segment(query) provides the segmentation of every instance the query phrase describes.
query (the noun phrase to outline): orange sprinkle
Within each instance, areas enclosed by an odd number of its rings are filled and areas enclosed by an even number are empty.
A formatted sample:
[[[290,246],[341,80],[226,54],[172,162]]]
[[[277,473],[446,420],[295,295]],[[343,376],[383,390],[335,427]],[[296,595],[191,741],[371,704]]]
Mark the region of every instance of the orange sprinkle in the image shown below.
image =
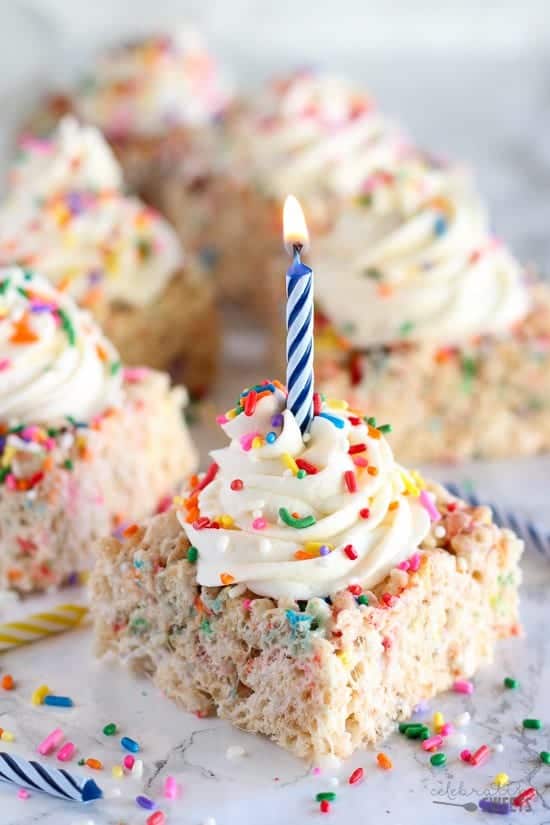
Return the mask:
[[[369,425],[368,428],[368,433],[371,438],[375,439],[379,439],[381,438],[381,434],[379,430]]]
[[[108,354],[104,347],[99,343],[97,344],[96,345],[96,349],[98,356],[102,362],[106,362],[108,359]]]
[[[377,754],[377,762],[380,768],[385,770],[389,770],[393,768],[393,764],[391,759],[385,753],[381,752],[382,753]]]
[[[221,573],[220,578],[222,585],[229,585],[233,583],[234,583],[235,579],[231,574],[227,573]]]
[[[42,469],[45,471],[49,471],[53,468],[54,464],[54,460],[53,456],[49,455],[47,455],[44,459],[43,463],[42,464]]]
[[[370,474],[372,476],[377,476],[379,472],[378,468],[374,466],[369,466],[367,469],[368,474]]]
[[[125,528],[123,532],[123,536],[126,537],[130,537],[134,535],[138,532],[139,528],[139,525],[134,523]]]
[[[295,550],[294,557],[296,560],[308,560],[312,558],[312,557],[307,551],[300,549],[296,551]]]
[[[394,291],[392,286],[382,283],[378,285],[377,291],[379,296],[383,298],[388,298],[392,296]]]
[[[13,690],[15,685],[13,677],[9,674],[5,674],[2,678],[1,685],[3,689],[8,691]]]
[[[394,500],[394,501],[391,502],[388,507],[389,511],[393,511],[399,508],[399,501]]]
[[[93,758],[88,758],[85,763],[86,766],[95,770],[99,770],[103,769],[103,764],[100,760]]]
[[[12,344],[28,344],[36,342],[38,339],[38,335],[34,332],[30,326],[30,319],[28,313],[24,313],[19,320],[13,323],[13,330],[9,340]]]
[[[192,524],[193,522],[197,521],[200,517],[200,511],[198,509],[190,510],[185,519],[186,523]]]

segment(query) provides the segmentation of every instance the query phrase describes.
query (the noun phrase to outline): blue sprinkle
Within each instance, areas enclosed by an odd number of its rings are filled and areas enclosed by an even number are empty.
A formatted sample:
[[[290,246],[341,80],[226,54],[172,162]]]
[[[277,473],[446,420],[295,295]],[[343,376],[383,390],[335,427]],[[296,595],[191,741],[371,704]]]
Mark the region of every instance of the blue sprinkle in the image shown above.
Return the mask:
[[[345,424],[344,419],[334,416],[324,412],[321,412],[318,417],[322,417],[329,421],[336,427],[339,429],[343,429]]]
[[[286,609],[286,615],[287,619],[290,625],[294,628],[298,625],[305,622],[309,623],[313,620],[312,616],[306,613],[301,613],[294,611],[290,609]]]
[[[266,442],[270,444],[274,443],[276,441],[277,437],[276,433],[272,432],[268,432],[265,437]]]
[[[446,233],[448,227],[446,219],[442,215],[435,220],[433,231],[435,235],[439,237]]]
[[[204,246],[199,251],[199,256],[200,260],[204,267],[208,269],[212,269],[216,264],[218,260],[219,256],[219,252],[215,247],[211,246]]]
[[[271,420],[271,425],[274,427],[280,427],[283,425],[284,419],[283,415],[281,413],[277,413],[279,414],[274,415]]]
[[[138,795],[135,800],[138,805],[143,808],[147,810],[153,810],[156,806],[155,802],[149,798],[143,795]]]
[[[136,753],[140,751],[140,747],[138,743],[134,740],[128,737],[122,737],[120,741],[121,746],[125,749],[133,753]]]
[[[69,697],[51,695],[47,695],[44,697],[43,704],[46,705],[60,707],[73,707],[74,704],[72,699]]]
[[[506,815],[510,813],[513,808],[508,800],[503,800],[487,798],[484,798],[479,801],[479,807],[482,811],[497,814]]]
[[[323,545],[319,548],[319,552],[321,556],[325,556],[329,554],[330,552],[329,546]]]

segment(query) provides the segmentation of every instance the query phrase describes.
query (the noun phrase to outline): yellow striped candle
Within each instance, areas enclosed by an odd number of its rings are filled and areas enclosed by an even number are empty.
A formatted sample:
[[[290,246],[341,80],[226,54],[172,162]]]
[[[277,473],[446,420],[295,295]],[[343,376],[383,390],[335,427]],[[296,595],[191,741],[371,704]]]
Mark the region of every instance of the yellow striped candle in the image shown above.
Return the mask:
[[[34,614],[18,621],[0,624],[0,652],[6,651],[77,627],[88,612],[88,607],[70,604],[63,604],[44,612]]]

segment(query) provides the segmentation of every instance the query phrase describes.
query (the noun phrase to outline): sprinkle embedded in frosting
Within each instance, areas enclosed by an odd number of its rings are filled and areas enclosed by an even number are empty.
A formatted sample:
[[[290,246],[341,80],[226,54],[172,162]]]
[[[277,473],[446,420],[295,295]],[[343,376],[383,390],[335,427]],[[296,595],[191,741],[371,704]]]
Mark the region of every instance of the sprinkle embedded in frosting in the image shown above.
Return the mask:
[[[26,135],[20,140],[18,157],[9,174],[10,197],[43,200],[62,192],[96,192],[100,190],[122,189],[122,173],[111,149],[99,131],[95,127],[80,125],[73,117],[65,116],[51,137],[47,139]]]
[[[172,127],[205,125],[219,115],[227,107],[231,96],[224,80],[220,78],[218,67],[194,31],[184,30],[173,37],[165,36],[154,37],[110,51],[99,59],[92,74],[86,78],[75,96],[75,106],[78,113],[84,120],[95,124],[112,137],[121,137],[132,134],[150,136],[162,135]]]
[[[387,163],[403,150],[405,139],[394,124],[375,109],[371,99],[358,92],[336,77],[308,72],[300,72],[286,79],[277,81],[257,100],[255,108],[246,112],[237,126],[243,170],[279,198],[291,191],[308,202],[308,209],[312,208],[311,198],[323,194],[344,195],[356,192],[359,181],[383,163]]]
[[[485,212],[467,177],[457,169],[435,166],[417,154],[402,157],[396,164],[380,168],[364,181],[362,194],[343,211],[336,224],[316,245],[314,265],[321,308],[354,346],[367,347],[407,340],[449,344],[460,343],[475,335],[504,333],[528,312],[528,297],[520,266],[505,248],[489,236]]]
[[[86,312],[79,309],[69,297],[56,291],[44,277],[17,267],[0,269],[0,328],[1,350],[0,385],[0,421],[10,424],[50,422],[69,417],[85,421],[120,403],[122,378],[118,353]]]
[[[34,267],[83,305],[91,307],[102,300],[120,300],[132,306],[144,306],[151,303],[163,290],[183,262],[183,251],[175,230],[158,213],[135,198],[113,191],[89,192],[71,191],[52,196],[41,205],[13,201],[6,204],[0,214],[0,264],[5,265],[15,262],[21,265]]]
[[[279,385],[265,384],[252,388],[258,395],[252,415],[245,414],[242,403],[219,421],[231,441],[229,447],[211,452],[213,462],[207,474],[185,498],[185,508],[177,514],[191,544],[198,550],[197,579],[200,585],[217,586],[231,582],[246,584],[255,594],[279,598],[306,599],[316,596],[324,597],[357,582],[367,589],[380,582],[393,568],[413,553],[428,532],[430,518],[420,499],[418,482],[395,462],[390,447],[381,431],[347,408],[345,402],[324,402],[305,439],[291,412],[286,409],[286,395]]]

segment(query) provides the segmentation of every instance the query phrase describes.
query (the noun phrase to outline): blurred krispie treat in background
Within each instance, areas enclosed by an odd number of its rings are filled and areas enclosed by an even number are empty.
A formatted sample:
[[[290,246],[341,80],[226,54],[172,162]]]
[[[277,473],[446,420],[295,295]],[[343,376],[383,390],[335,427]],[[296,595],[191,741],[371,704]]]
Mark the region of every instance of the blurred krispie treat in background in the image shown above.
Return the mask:
[[[1,348],[0,379],[0,589],[12,588],[22,592],[46,589],[69,582],[92,563],[94,541],[116,528],[122,531],[129,522],[146,516],[165,504],[186,472],[195,468],[196,456],[181,414],[186,400],[183,390],[171,387],[167,375],[142,368],[124,369],[117,352],[88,313],[78,308],[70,297],[53,288],[44,277],[18,267],[5,267],[0,273]]]
[[[184,381],[193,392],[201,393],[210,383],[217,356],[218,327],[213,286],[207,274],[189,258],[184,259],[182,245],[175,231],[161,215],[136,197],[125,195],[120,189],[122,178],[120,167],[107,143],[95,127],[81,126],[72,118],[64,118],[49,139],[28,136],[22,140],[18,156],[10,175],[10,194],[0,211],[0,262],[5,265],[15,262],[36,268],[93,313],[118,348],[125,363],[168,369]]]
[[[490,234],[484,208],[470,181],[451,167],[437,164],[413,151],[379,166],[362,180],[360,192],[348,202],[335,223],[312,248],[319,306],[317,345],[319,383],[328,393],[339,392],[369,406],[380,420],[392,421],[394,447],[409,460],[451,460],[476,457],[492,458],[528,454],[550,449],[550,290],[535,279],[530,280],[505,246]]]
[[[62,115],[72,112],[86,123],[94,124],[106,135],[121,164],[130,190],[142,191],[149,186],[162,164],[171,165],[183,157],[190,167],[203,155],[205,141],[209,140],[232,100],[230,87],[212,56],[194,30],[184,29],[172,35],[164,34],[125,44],[101,54],[75,88],[65,94],[52,94],[30,121],[31,132],[48,133]]]

